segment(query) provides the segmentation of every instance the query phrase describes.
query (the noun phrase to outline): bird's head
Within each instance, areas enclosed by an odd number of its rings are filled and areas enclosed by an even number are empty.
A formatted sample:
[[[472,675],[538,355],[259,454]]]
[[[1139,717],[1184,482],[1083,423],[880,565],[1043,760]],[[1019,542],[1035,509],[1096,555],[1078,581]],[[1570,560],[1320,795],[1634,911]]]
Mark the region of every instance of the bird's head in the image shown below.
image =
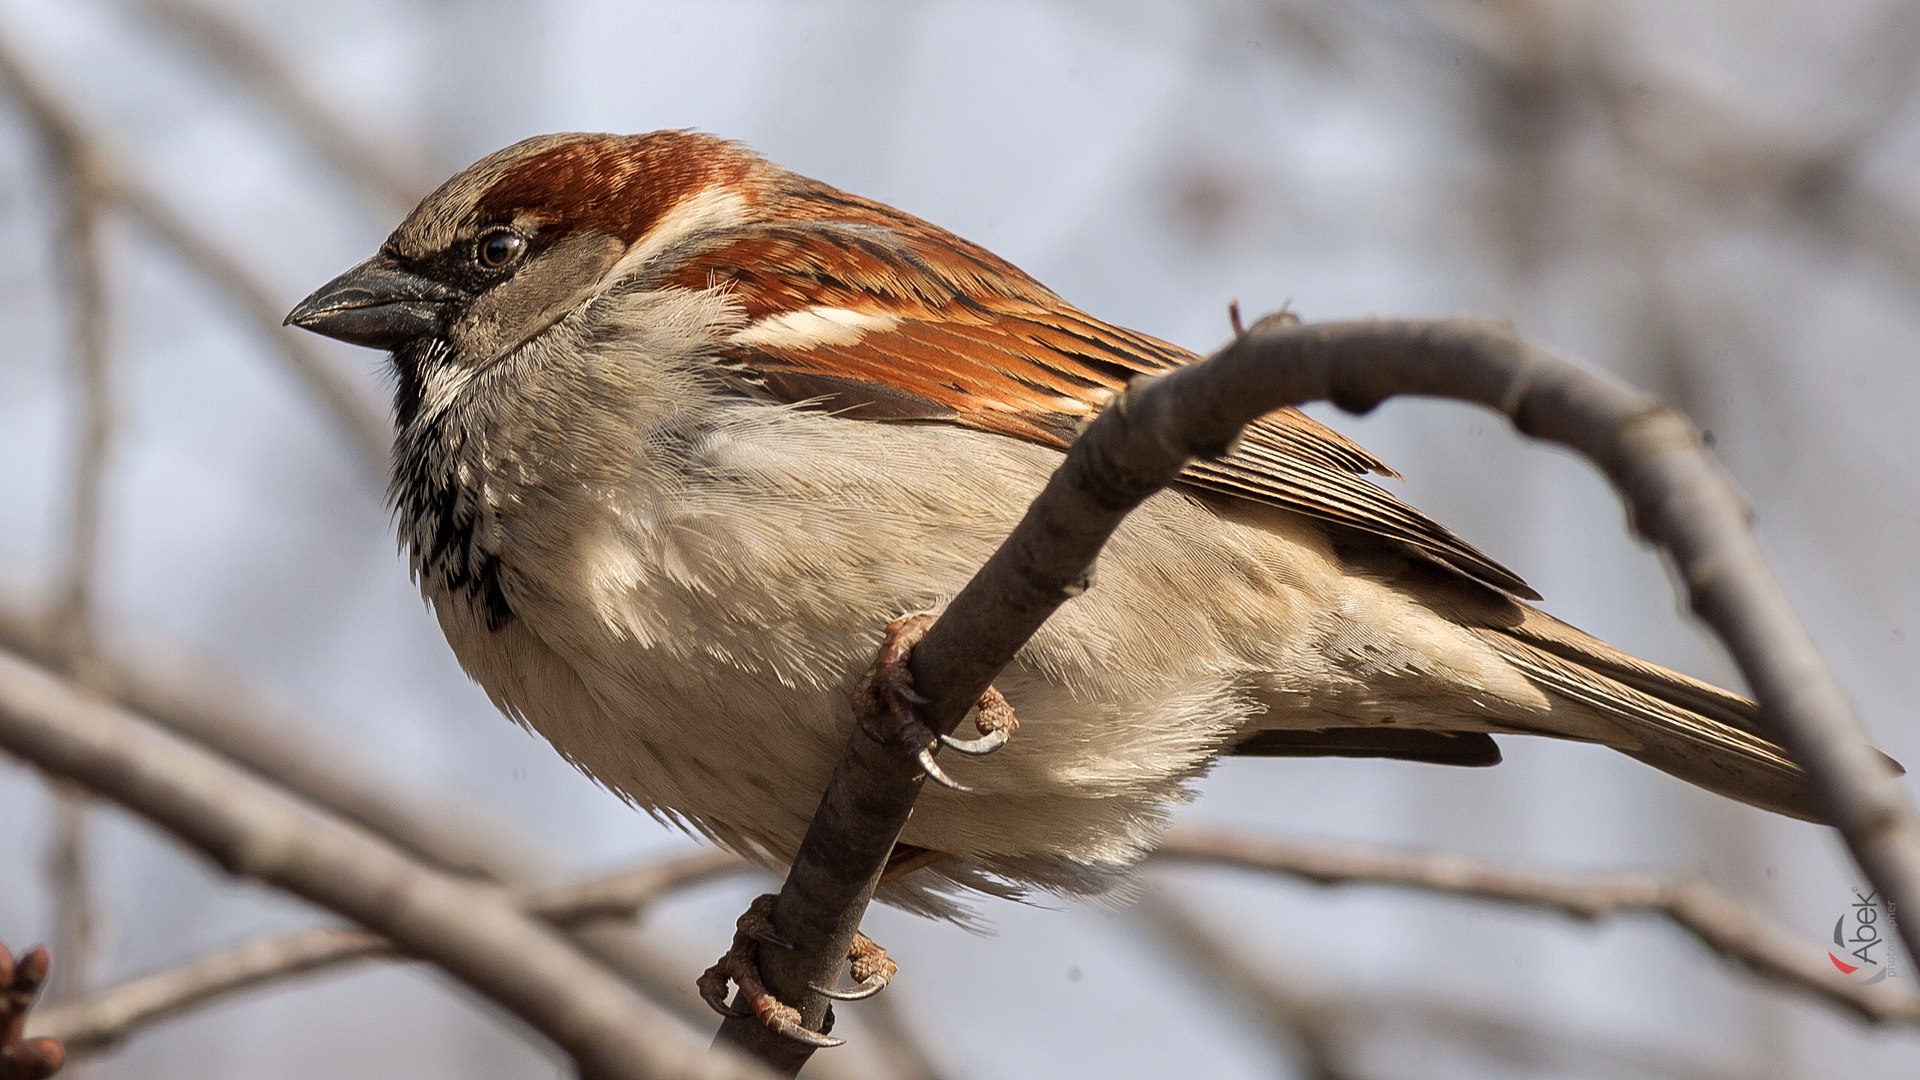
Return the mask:
[[[665,131],[639,135],[565,133],[530,138],[489,155],[456,175],[429,196],[396,228],[374,256],[340,275],[299,303],[285,319],[290,324],[345,342],[393,351],[403,385],[422,376],[419,366],[436,363],[477,371],[536,338],[578,308],[689,242],[746,221],[767,176],[779,170],[740,145],[695,132]]]

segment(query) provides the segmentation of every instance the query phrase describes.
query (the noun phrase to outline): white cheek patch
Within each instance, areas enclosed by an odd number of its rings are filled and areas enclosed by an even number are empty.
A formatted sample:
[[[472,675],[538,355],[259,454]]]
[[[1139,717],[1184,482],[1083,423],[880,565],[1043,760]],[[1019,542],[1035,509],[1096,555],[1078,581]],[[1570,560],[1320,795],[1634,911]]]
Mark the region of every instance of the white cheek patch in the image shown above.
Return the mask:
[[[716,186],[709,186],[683,199],[653,224],[641,241],[624,254],[601,279],[602,287],[636,274],[660,255],[691,236],[744,223],[748,218],[745,199],[739,192]]]
[[[803,350],[826,345],[848,345],[856,343],[868,334],[888,331],[897,326],[901,320],[892,314],[865,312],[830,306],[815,306],[768,317],[752,324],[732,336],[731,341],[735,344],[760,347],[780,347]]]
[[[437,417],[450,408],[463,392],[476,373],[473,368],[460,364],[442,362],[424,365],[424,375],[419,413],[424,418]]]

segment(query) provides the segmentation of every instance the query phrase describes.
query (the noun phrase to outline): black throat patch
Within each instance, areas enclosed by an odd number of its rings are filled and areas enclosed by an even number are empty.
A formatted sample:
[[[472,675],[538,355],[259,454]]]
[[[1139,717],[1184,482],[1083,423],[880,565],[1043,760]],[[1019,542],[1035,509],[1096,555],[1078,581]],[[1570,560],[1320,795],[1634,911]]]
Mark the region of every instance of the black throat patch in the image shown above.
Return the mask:
[[[481,488],[479,455],[457,409],[424,417],[423,387],[430,364],[445,363],[443,342],[428,341],[404,347],[395,353],[397,434],[389,496],[395,510],[400,538],[408,548],[413,575],[423,586],[436,586],[443,595],[467,602],[484,617],[490,630],[499,631],[515,617],[503,588],[501,558],[485,541],[482,517],[487,507],[486,494]]]

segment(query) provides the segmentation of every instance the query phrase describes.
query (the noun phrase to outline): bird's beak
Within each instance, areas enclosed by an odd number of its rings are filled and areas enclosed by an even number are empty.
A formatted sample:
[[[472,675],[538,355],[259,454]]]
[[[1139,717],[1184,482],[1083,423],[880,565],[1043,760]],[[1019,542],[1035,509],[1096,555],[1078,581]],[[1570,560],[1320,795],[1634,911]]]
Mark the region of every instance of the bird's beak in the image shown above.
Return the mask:
[[[404,269],[387,256],[378,255],[344,272],[299,303],[287,316],[284,323],[353,344],[390,350],[408,341],[445,330],[453,302],[460,297],[455,290]]]

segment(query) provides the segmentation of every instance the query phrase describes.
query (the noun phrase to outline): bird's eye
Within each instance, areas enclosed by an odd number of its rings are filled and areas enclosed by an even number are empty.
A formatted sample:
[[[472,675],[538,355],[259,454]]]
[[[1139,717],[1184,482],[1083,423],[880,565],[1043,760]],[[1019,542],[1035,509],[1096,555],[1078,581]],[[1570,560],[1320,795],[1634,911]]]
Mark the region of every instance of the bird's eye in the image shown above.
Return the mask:
[[[510,230],[496,229],[483,234],[476,243],[475,258],[483,267],[490,269],[500,269],[518,260],[524,253],[527,245],[525,238]]]

